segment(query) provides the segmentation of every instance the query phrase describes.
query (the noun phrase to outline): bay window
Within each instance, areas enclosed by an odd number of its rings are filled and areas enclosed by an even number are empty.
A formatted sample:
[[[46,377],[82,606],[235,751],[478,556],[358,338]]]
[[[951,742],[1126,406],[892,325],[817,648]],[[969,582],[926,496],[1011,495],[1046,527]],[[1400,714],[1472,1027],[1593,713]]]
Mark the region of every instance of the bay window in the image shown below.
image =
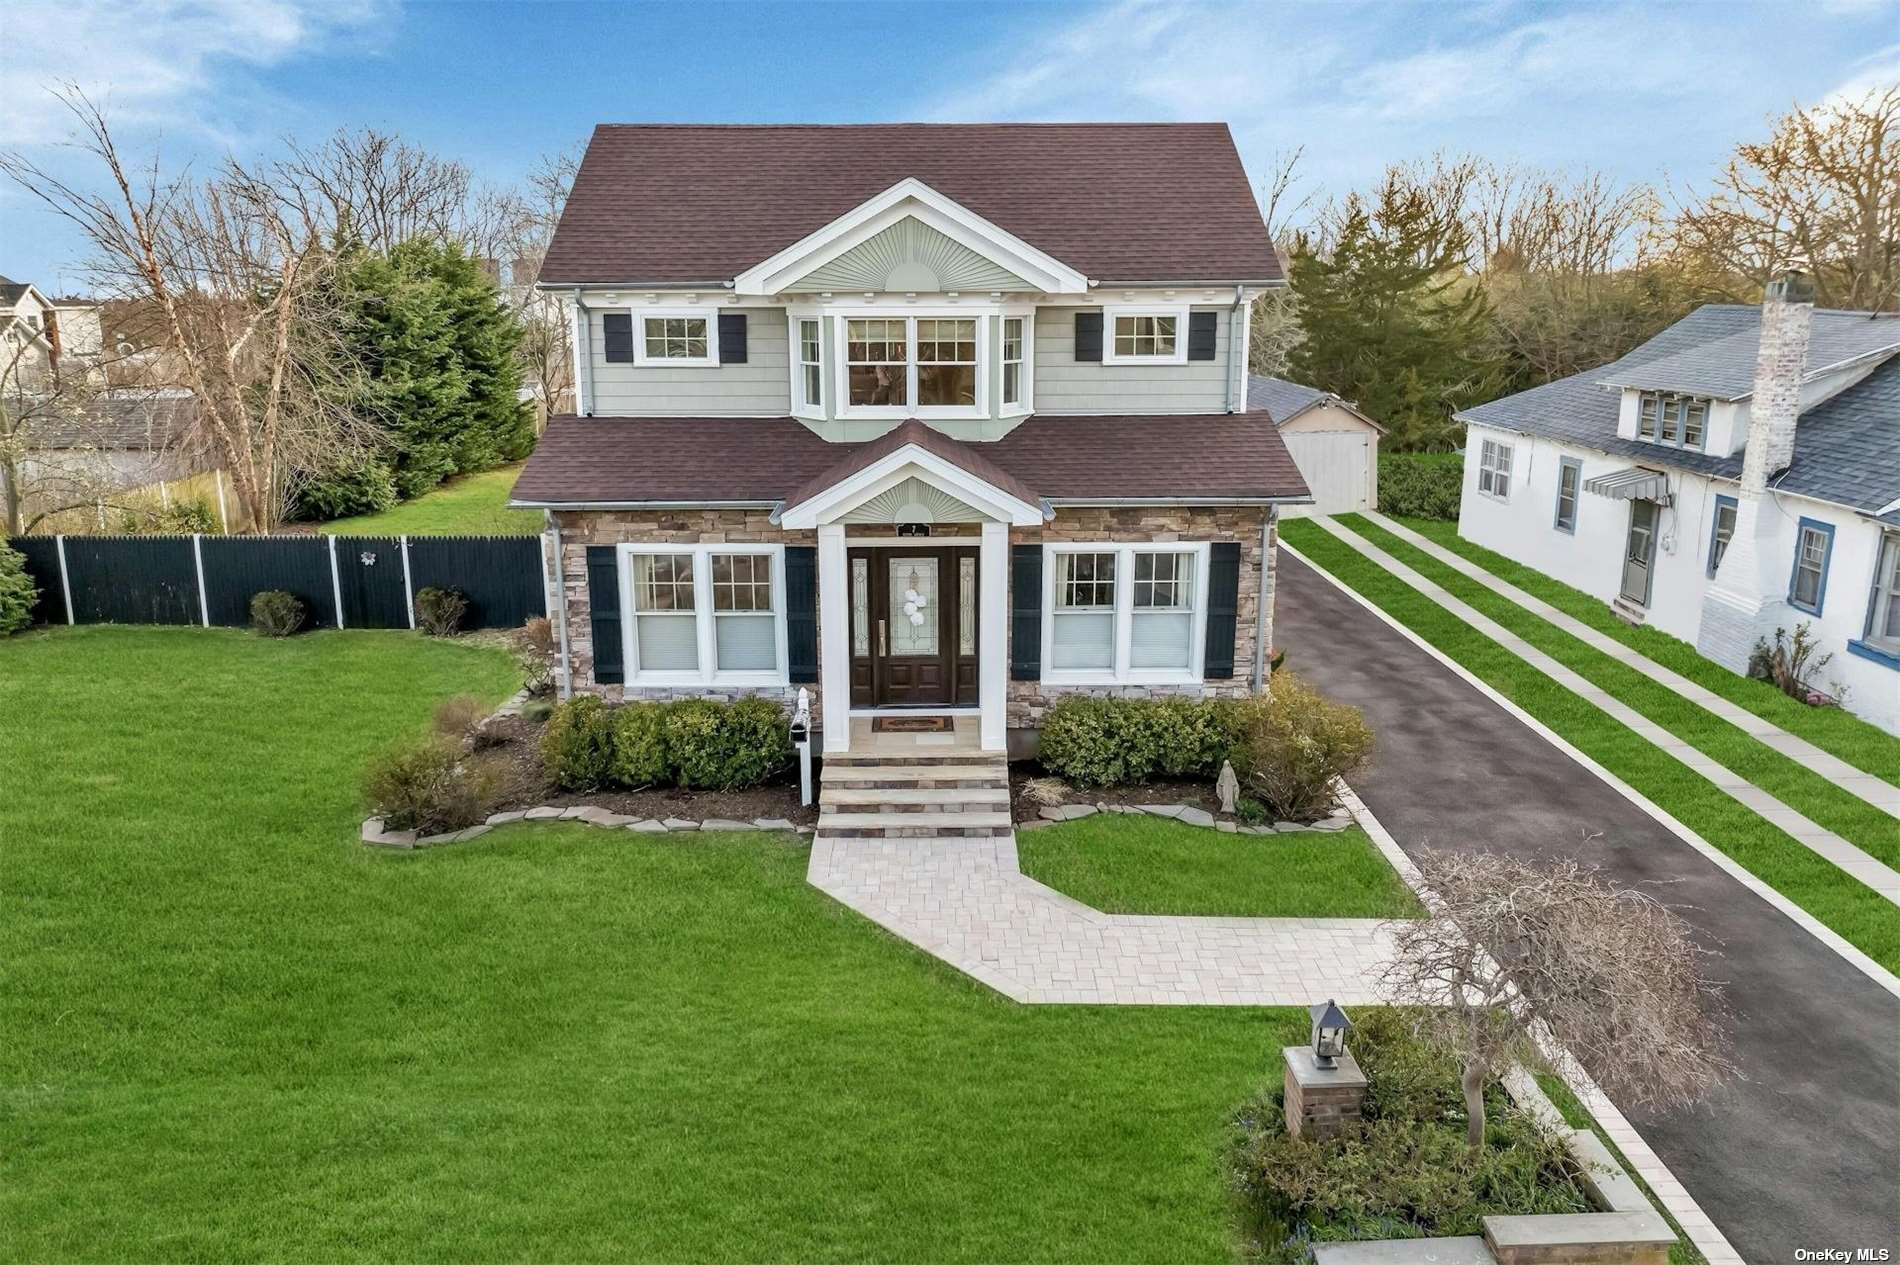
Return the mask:
[[[628,684],[781,684],[787,679],[783,602],[783,549],[775,545],[621,545],[622,572],[626,586],[623,626]]]
[[[1027,398],[1025,376],[1027,319],[1020,317],[1004,317],[1002,323],[1002,403],[1006,409],[1027,406]]]
[[[852,406],[905,406],[909,404],[908,322],[905,318],[850,319],[847,324],[846,363],[848,367],[848,403]]]
[[[1046,601],[1044,679],[1054,683],[1167,683],[1199,679],[1205,628],[1206,544],[1145,545],[1078,544],[1045,546]]]
[[[801,319],[797,322],[800,404],[803,409],[815,412],[822,411],[822,381],[821,322],[817,319]]]
[[[642,309],[635,312],[634,363],[656,367],[693,367],[716,366],[718,362],[717,325],[712,313],[701,311]]]

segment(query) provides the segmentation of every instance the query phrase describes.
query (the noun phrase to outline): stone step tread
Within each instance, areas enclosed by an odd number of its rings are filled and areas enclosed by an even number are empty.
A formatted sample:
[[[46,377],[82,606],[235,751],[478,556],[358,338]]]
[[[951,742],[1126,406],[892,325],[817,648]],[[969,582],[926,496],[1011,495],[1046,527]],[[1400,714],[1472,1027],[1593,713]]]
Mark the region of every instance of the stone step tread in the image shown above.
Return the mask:
[[[950,804],[1008,804],[1009,788],[1000,785],[991,787],[916,788],[912,787],[854,787],[828,786],[821,791],[820,800],[822,805],[895,804],[945,805]]]
[[[1004,779],[1007,775],[1007,766],[1005,762],[983,763],[960,762],[949,764],[915,765],[860,764],[840,765],[828,760],[821,772],[821,781],[860,781],[878,779],[899,781]]]
[[[887,813],[867,812],[826,813],[821,820],[826,829],[869,828],[912,829],[930,827],[961,828],[993,827],[1007,829],[1013,825],[1008,811],[981,811],[948,813],[926,812]]]
[[[976,748],[947,748],[934,752],[907,753],[887,751],[836,754],[824,756],[825,768],[846,767],[926,767],[952,765],[981,764],[987,767],[1006,766],[1006,757],[1001,753],[986,753]]]

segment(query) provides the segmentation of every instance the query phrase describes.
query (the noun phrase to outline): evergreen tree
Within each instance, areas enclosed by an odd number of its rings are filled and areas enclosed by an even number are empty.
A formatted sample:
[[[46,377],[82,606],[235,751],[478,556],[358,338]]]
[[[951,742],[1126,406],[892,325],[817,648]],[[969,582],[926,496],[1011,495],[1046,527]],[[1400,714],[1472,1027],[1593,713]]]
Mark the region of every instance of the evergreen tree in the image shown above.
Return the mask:
[[[1390,427],[1390,445],[1402,451],[1452,447],[1459,429],[1450,416],[1458,408],[1493,397],[1499,384],[1487,296],[1467,270],[1470,235],[1457,216],[1435,209],[1431,201],[1399,180],[1389,179],[1372,209],[1356,196],[1348,200],[1334,250],[1323,256],[1299,241],[1291,270],[1303,339],[1289,356],[1289,372],[1294,379],[1351,400]]]

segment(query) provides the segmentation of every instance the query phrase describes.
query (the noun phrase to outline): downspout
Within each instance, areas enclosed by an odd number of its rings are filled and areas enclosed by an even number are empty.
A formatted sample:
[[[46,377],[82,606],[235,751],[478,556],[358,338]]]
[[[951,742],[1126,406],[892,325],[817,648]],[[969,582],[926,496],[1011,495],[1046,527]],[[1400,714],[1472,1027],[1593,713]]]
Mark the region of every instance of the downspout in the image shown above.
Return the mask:
[[[582,416],[592,416],[595,402],[591,352],[591,322],[589,316],[590,309],[586,306],[580,288],[576,287],[573,294],[574,311],[573,328],[574,368],[576,387],[576,413]]]
[[[1229,372],[1226,387],[1226,413],[1245,411],[1236,405],[1245,403],[1244,381],[1250,350],[1245,344],[1247,337],[1245,316],[1246,304],[1244,287],[1237,284],[1235,300],[1230,310],[1229,348],[1230,354]]]
[[[1274,534],[1278,511],[1278,506],[1269,506],[1266,520],[1263,524],[1260,590],[1257,603],[1252,689],[1256,695],[1264,691],[1266,679],[1267,649],[1266,645],[1270,626],[1269,616],[1273,595],[1270,579],[1274,573]]]
[[[564,560],[561,533],[554,511],[544,509],[544,517],[553,545],[553,572],[558,598],[557,619],[560,671],[560,695],[563,701],[572,698],[570,647],[567,594],[565,588]]]

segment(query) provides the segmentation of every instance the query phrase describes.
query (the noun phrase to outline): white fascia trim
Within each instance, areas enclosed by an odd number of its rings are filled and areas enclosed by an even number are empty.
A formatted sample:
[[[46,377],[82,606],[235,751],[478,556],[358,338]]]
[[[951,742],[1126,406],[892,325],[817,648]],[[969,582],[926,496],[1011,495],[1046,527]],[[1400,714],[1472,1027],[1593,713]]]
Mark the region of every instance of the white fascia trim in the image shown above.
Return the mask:
[[[779,527],[794,530],[809,529],[838,521],[843,515],[905,479],[914,476],[973,507],[985,516],[1017,526],[1041,526],[1045,520],[1041,509],[1011,495],[916,444],[908,444],[826,490],[779,515]]]
[[[1045,498],[1052,507],[1143,507],[1166,506],[1268,506],[1314,504],[1314,498],[1308,495],[1299,497],[1217,497],[1195,496],[1133,497],[1108,498],[1096,497],[1065,498],[1061,497]]]
[[[780,502],[773,500],[644,500],[549,502],[511,499],[507,504],[508,508],[554,511],[636,510],[656,509],[775,509]]]
[[[640,367],[669,368],[718,368],[720,364],[718,340],[718,313],[709,307],[666,307],[637,305],[631,308],[634,365]],[[647,319],[699,319],[706,324],[707,354],[703,357],[682,358],[672,357],[652,357],[647,354],[644,323]]]
[[[971,211],[911,176],[738,275],[733,282],[733,292],[743,295],[773,295],[798,278],[875,235],[909,214],[1049,293],[1086,294],[1089,280],[1081,273]]]
[[[1120,304],[1104,305],[1103,365],[1183,365],[1187,363],[1189,318],[1191,310],[1190,304]],[[1119,356],[1114,351],[1116,319],[1137,316],[1173,317],[1176,321],[1174,353],[1166,356]]]

